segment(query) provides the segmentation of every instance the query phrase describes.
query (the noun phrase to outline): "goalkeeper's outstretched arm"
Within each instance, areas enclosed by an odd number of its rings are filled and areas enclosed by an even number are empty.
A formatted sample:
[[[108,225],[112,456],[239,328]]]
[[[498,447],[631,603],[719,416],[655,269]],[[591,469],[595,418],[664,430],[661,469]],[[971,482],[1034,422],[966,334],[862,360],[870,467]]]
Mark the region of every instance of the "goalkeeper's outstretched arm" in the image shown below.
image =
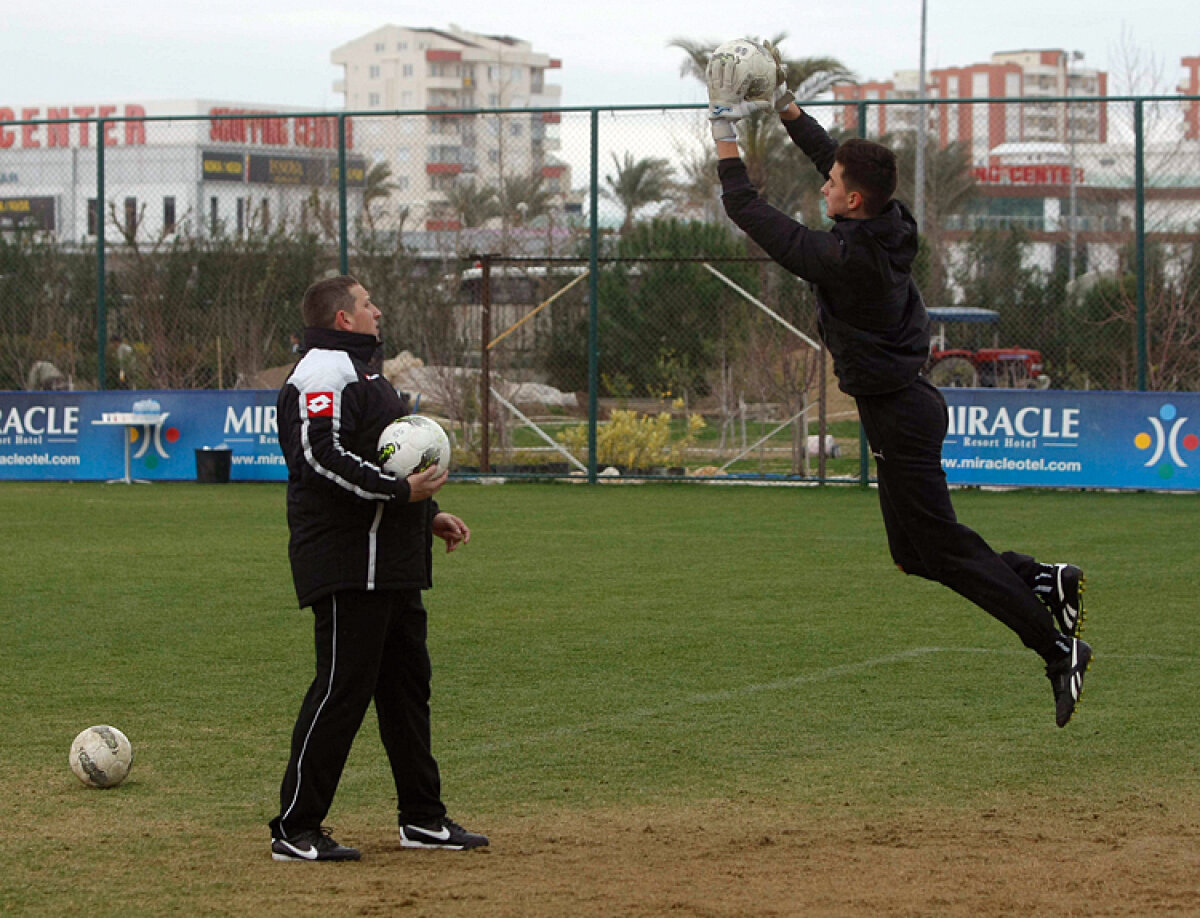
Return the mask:
[[[792,102],[787,108],[779,113],[784,126],[792,140],[805,154],[823,177],[827,179],[834,163],[838,144],[818,122]]]

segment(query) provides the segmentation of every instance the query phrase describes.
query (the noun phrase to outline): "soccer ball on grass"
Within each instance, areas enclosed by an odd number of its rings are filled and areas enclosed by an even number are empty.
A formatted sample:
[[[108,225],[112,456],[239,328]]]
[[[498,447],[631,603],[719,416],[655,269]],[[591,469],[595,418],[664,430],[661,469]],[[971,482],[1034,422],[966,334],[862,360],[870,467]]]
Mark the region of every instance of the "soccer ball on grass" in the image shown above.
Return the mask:
[[[387,471],[403,479],[414,473],[436,466],[439,474],[450,467],[451,447],[446,433],[437,422],[423,416],[411,415],[394,420],[382,432],[377,443],[379,464]]]
[[[743,38],[728,41],[718,46],[712,53],[712,59],[730,58],[740,62],[740,70],[744,70],[744,74],[738,73],[745,79],[743,94],[744,100],[755,101],[770,101],[773,97],[775,88],[778,82],[776,62],[771,53],[755,41]]]
[[[71,746],[69,762],[73,771],[84,784],[92,787],[103,788],[115,787],[125,779],[132,765],[133,751],[130,742],[124,733],[115,727],[104,725],[97,725],[85,729],[76,736]]]

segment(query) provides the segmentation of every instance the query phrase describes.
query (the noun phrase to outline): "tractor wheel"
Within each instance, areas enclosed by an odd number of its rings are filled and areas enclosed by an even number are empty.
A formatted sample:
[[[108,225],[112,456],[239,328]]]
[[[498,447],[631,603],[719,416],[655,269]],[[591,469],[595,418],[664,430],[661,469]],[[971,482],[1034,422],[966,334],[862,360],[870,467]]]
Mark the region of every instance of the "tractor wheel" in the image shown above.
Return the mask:
[[[945,388],[978,387],[978,375],[976,369],[970,361],[962,357],[949,357],[933,365],[928,374],[931,382],[936,386]]]

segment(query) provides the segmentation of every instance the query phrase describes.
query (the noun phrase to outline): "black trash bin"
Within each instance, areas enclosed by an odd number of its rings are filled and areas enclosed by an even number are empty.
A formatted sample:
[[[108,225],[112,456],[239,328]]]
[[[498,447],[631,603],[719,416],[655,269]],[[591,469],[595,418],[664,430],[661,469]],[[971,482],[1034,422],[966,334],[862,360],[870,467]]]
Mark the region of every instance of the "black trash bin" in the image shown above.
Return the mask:
[[[218,448],[214,449],[204,448],[195,450],[196,470],[196,480],[200,483],[226,483],[230,482],[232,450],[228,448]]]

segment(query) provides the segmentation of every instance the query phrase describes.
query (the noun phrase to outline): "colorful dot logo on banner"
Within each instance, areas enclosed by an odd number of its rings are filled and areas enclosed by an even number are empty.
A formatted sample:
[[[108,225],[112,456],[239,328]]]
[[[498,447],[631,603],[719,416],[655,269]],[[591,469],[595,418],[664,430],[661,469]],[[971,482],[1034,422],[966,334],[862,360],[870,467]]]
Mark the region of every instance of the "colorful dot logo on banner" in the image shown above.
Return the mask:
[[[1135,435],[1134,444],[1139,451],[1153,450],[1151,456],[1144,464],[1146,468],[1157,467],[1158,476],[1164,480],[1173,477],[1176,468],[1188,468],[1187,464],[1179,450],[1181,429],[1189,418],[1179,417],[1176,407],[1170,403],[1165,403],[1160,408],[1157,417],[1148,417],[1153,433],[1142,431]],[[1200,437],[1193,433],[1188,433],[1181,438],[1184,450],[1194,452],[1200,445]],[[1165,453],[1171,461],[1162,461]],[[1169,430],[1163,425],[1170,424]]]

